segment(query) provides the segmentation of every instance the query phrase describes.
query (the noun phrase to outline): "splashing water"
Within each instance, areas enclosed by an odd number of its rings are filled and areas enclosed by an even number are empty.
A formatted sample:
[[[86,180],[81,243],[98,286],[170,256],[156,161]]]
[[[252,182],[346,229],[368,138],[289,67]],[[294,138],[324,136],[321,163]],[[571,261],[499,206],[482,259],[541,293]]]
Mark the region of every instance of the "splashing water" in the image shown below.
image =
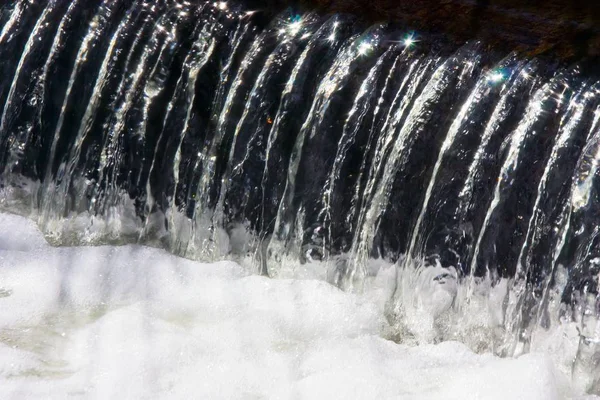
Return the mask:
[[[361,292],[379,278],[390,282],[385,312],[391,325],[387,336],[401,342],[427,343],[458,339],[473,349],[511,357],[538,350],[556,354],[556,347],[567,348],[559,362],[582,391],[600,393],[600,296],[600,203],[598,198],[600,154],[600,84],[573,67],[558,70],[537,60],[526,62],[513,55],[498,55],[470,42],[458,49],[425,50],[428,38],[379,26],[366,28],[350,18],[286,12],[266,23],[261,11],[245,11],[230,3],[170,0],[37,2],[17,0],[4,5],[0,14],[0,75],[0,209],[32,217],[50,242],[57,245],[143,243],[197,260],[235,259],[262,275],[284,277],[302,270],[348,291]]]

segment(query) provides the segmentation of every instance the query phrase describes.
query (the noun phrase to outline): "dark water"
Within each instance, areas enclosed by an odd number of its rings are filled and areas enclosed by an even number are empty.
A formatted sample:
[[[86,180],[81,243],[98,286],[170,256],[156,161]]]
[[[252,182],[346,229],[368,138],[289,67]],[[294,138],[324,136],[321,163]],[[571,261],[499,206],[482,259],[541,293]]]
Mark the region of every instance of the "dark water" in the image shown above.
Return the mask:
[[[585,77],[576,66],[563,69],[488,51],[471,42],[456,50],[393,26],[366,27],[348,17],[285,13],[269,21],[261,11],[248,11],[223,2],[58,0],[54,1],[8,1],[0,13],[0,186],[0,205],[8,211],[34,212],[43,231],[58,244],[137,241],[162,246],[180,255],[204,259],[248,253],[260,272],[274,277],[285,256],[303,263],[326,261],[335,264],[329,275],[331,282],[347,290],[360,289],[370,259],[384,259],[402,270],[430,264],[450,272],[434,275],[435,282],[455,281],[463,288],[480,281],[508,283],[502,326],[514,342],[528,343],[531,326],[548,327],[555,318],[582,321],[581,340],[595,352],[591,322],[599,314],[598,281],[600,277],[600,83]],[[402,318],[400,284],[390,308],[390,318]],[[559,316],[550,316],[551,293],[559,293]]]

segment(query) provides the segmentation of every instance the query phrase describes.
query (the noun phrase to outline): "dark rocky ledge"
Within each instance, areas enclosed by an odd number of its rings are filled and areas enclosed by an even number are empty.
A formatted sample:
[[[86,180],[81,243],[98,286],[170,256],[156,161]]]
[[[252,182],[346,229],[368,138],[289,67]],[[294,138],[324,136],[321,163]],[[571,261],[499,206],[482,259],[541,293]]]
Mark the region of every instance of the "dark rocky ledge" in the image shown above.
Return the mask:
[[[443,34],[448,40],[463,44],[466,40],[479,39],[489,46],[499,50],[516,51],[525,56],[548,56],[565,62],[584,61],[600,66],[597,62],[600,58],[600,0],[300,0],[296,1],[284,0],[254,0],[251,5],[262,6],[272,10],[278,10],[291,6],[317,10],[324,13],[336,12],[353,14],[370,23],[385,21],[399,22],[419,32],[434,34]]]

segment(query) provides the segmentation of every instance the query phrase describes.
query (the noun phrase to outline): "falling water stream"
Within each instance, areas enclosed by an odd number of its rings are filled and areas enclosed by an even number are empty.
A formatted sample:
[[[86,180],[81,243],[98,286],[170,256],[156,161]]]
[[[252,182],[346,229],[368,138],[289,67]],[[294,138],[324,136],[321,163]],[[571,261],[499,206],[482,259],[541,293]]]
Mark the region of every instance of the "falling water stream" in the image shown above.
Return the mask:
[[[386,308],[395,339],[420,341],[463,340],[478,348],[509,357],[533,350],[552,329],[562,324],[575,324],[578,350],[572,366],[574,377],[586,370],[583,385],[590,391],[600,391],[600,296],[600,84],[574,66],[561,68],[542,60],[525,61],[514,54],[497,54],[472,41],[459,48],[419,37],[407,29],[383,25],[368,27],[350,17],[285,12],[267,21],[263,11],[245,9],[227,3],[177,0],[12,0],[0,8],[0,209],[33,217],[51,243],[61,245],[137,242],[164,248],[178,255],[199,260],[235,259],[245,261],[258,273],[276,278],[286,263],[324,265],[328,281],[346,291],[360,291],[377,263],[395,265],[395,291]],[[425,335],[410,321],[426,317],[431,327]]]

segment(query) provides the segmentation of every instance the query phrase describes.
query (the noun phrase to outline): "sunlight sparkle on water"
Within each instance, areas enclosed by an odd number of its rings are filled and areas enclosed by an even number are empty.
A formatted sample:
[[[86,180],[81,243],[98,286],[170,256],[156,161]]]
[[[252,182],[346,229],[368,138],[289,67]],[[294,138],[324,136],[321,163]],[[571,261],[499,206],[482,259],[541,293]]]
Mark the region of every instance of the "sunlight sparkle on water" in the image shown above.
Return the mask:
[[[302,22],[299,20],[290,23],[288,28],[290,33],[293,35],[297,34],[300,30],[302,27]]]
[[[371,43],[367,42],[363,42],[359,45],[358,49],[358,53],[361,55],[363,55],[367,54],[367,52],[371,50],[373,46],[372,45]]]
[[[280,35],[286,34],[286,33],[291,36],[294,36],[299,33],[303,26],[302,18],[298,15],[290,19],[290,22],[286,23],[286,25],[278,31]],[[304,39],[310,35],[306,34],[300,38]]]
[[[505,78],[503,73],[499,71],[494,71],[487,77],[488,82],[497,83],[501,81]]]
[[[214,1],[213,6],[221,10],[226,10],[228,8],[227,3],[228,2],[221,1],[219,2],[215,2]]]
[[[337,21],[336,20],[333,24],[333,29],[332,33],[328,36],[327,40],[332,42],[335,41],[336,36],[336,32],[338,25],[339,27],[339,22]]]

